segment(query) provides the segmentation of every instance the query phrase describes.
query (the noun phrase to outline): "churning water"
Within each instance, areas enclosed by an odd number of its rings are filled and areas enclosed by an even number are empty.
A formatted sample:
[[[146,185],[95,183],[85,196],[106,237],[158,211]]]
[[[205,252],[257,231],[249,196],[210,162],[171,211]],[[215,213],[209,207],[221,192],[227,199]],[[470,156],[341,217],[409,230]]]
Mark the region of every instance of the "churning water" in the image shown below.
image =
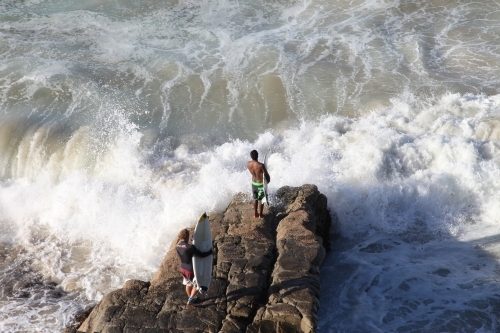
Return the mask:
[[[330,210],[338,215],[341,239],[335,241],[322,269],[322,292],[318,332],[494,332],[500,330],[500,5],[497,1],[399,0],[294,0],[270,1],[201,0],[89,0],[0,0],[0,332],[54,332],[62,329],[79,310],[98,302],[106,292],[120,287],[128,278],[150,280],[180,227],[192,226],[202,212],[222,211],[237,192],[250,192],[250,176],[245,166],[251,150],[272,150],[269,162],[271,192],[285,185],[316,184],[328,198]]]

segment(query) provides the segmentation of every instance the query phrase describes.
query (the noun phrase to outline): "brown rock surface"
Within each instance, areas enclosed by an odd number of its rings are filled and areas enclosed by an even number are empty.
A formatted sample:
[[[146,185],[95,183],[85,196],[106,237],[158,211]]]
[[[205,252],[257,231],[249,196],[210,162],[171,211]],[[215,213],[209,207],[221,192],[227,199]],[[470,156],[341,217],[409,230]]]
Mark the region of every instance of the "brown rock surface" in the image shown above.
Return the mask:
[[[199,300],[194,307],[186,307],[186,297],[179,269],[179,259],[172,243],[158,271],[149,282],[134,280],[127,281],[122,288],[108,294],[95,307],[78,329],[78,332],[99,333],[136,332],[142,333],[165,332],[256,332],[314,332],[316,328],[320,294],[319,269],[325,255],[325,249],[331,222],[326,199],[313,184],[296,188],[284,187],[277,192],[278,204],[269,211],[265,210],[266,217],[262,219],[253,219],[253,208],[248,196],[241,194],[235,196],[225,212],[211,215],[210,218],[214,240],[214,266],[211,284],[208,296]]]

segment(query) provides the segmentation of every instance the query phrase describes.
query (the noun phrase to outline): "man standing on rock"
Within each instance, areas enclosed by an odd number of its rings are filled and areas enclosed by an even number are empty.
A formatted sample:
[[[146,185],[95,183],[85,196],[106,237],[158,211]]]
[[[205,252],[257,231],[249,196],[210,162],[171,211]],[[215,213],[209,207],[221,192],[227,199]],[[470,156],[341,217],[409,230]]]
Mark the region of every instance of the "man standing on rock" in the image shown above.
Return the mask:
[[[256,150],[252,150],[250,153],[252,160],[247,163],[247,167],[252,176],[252,188],[254,212],[254,218],[263,218],[263,209],[262,200],[265,196],[264,189],[264,177],[269,184],[270,180],[270,176],[266,169],[264,164],[258,161],[258,153]]]
[[[192,305],[197,298],[196,296],[198,291],[194,274],[192,262],[193,254],[201,257],[205,257],[213,253],[211,248],[209,251],[203,252],[199,250],[193,245],[189,243],[189,229],[182,229],[177,238],[177,243],[176,250],[178,254],[181,261],[181,273],[183,277],[183,283],[186,287],[186,291],[188,298],[187,305]]]

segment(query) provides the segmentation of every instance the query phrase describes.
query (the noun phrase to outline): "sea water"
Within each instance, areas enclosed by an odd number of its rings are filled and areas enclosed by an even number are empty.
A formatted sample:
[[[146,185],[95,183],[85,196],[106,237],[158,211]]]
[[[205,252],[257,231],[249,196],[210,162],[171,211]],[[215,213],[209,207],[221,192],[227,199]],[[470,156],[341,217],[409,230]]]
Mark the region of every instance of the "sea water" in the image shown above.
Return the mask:
[[[150,280],[180,228],[193,226],[201,213],[222,212],[237,192],[250,192],[250,175],[246,169],[251,149],[269,153],[270,195],[283,185],[315,184],[327,197],[329,209],[339,220],[332,231],[332,248],[321,270],[322,290],[318,332],[495,332],[500,330],[500,8],[498,1],[298,0],[270,1],[202,0],[91,0],[1,0],[0,9],[0,332],[58,332],[81,310],[96,304],[106,293],[122,286],[127,279]]]

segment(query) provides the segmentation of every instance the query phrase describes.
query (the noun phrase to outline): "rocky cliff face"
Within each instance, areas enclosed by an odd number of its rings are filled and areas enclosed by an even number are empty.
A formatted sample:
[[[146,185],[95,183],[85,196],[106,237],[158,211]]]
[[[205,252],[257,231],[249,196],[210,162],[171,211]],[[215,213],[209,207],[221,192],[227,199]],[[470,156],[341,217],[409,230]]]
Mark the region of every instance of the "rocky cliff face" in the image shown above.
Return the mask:
[[[145,333],[162,332],[256,332],[315,332],[320,293],[319,268],[324,258],[331,222],[326,199],[313,184],[296,188],[284,187],[277,192],[279,204],[264,212],[267,216],[262,219],[254,219],[252,204],[248,196],[237,194],[225,212],[211,215],[210,219],[214,241],[214,268],[209,294],[190,307],[186,307],[186,297],[179,269],[179,260],[172,244],[158,271],[149,282],[130,280],[125,283],[123,288],[110,293],[96,306],[79,327],[67,328],[66,332],[110,333],[121,332],[141,332]]]

